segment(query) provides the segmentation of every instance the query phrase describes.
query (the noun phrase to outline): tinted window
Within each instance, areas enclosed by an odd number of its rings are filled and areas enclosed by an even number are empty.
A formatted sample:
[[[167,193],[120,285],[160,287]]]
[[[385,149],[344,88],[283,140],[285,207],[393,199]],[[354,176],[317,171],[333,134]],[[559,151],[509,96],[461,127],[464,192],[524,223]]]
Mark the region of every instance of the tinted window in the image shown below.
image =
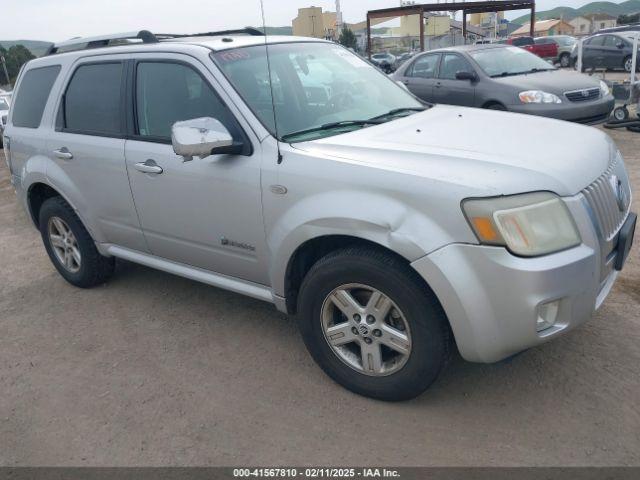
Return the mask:
[[[444,54],[440,68],[439,77],[443,79],[456,79],[456,73],[464,71],[467,72],[474,72],[469,64],[464,58],[459,55],[453,54]]]
[[[532,37],[519,37],[517,38],[513,38],[512,43],[512,45],[517,46],[522,46],[535,44]]]
[[[80,66],[75,72],[65,94],[63,114],[64,118],[64,127],[71,131],[102,135],[118,135],[122,133],[121,118],[121,107],[122,103],[121,90],[123,67],[122,63],[106,63]]]
[[[594,37],[588,42],[589,46],[602,46],[604,42],[605,38],[605,36],[597,36],[599,37]]]
[[[42,116],[52,87],[60,71],[61,66],[50,66],[27,71],[21,81],[20,86],[15,102],[12,120],[14,126],[32,128],[38,128],[41,122]]]
[[[159,63],[145,62],[137,65],[136,96],[137,128],[139,135],[170,140],[172,127],[175,122],[204,117],[216,118],[224,124],[234,137],[238,136],[239,129],[231,114],[206,81],[193,69],[185,65],[173,63]]]
[[[430,55],[425,55],[418,58],[410,69],[407,76],[425,78],[434,78],[439,58],[439,55],[435,54]]]

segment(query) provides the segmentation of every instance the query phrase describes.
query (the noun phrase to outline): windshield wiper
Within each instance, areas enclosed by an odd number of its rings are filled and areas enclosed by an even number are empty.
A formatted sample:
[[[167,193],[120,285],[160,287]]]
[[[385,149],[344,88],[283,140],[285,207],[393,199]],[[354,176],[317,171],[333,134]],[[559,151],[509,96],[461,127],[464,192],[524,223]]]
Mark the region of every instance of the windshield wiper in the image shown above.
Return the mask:
[[[348,120],[328,123],[323,125],[295,132],[290,133],[282,136],[282,140],[285,141],[289,138],[320,131],[331,130],[337,128],[355,126],[362,126],[380,124],[384,122],[376,119],[371,119],[369,120]]]
[[[390,111],[384,114],[371,118],[373,121],[397,115],[402,113],[411,112],[420,112],[425,110],[429,107],[406,107],[402,108],[397,108]]]
[[[499,74],[493,75],[490,77],[493,78],[511,76],[521,75],[530,73],[534,73],[546,71],[555,70],[556,69],[550,68],[545,68],[541,69],[537,68],[532,68],[532,69],[524,71],[514,72],[510,72],[506,71]]]

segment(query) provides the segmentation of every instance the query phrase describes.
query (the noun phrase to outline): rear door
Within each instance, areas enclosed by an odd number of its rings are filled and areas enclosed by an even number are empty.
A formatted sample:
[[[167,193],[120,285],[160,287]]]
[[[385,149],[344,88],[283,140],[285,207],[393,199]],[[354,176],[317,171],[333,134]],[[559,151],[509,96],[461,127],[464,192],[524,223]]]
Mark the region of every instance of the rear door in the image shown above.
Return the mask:
[[[423,100],[429,102],[434,102],[434,88],[437,81],[437,71],[440,58],[440,54],[435,53],[431,54],[425,54],[420,56],[408,67],[402,80],[412,93]]]
[[[138,55],[133,66],[131,97],[129,107],[132,119],[131,139],[126,142],[126,159],[132,191],[142,227],[151,252],[158,257],[263,284],[268,284],[266,264],[266,243],[262,215],[261,190],[261,153],[260,144],[242,118],[229,108],[230,102],[203,64],[189,56],[169,53],[156,55]],[[171,129],[174,122],[211,116],[220,121],[245,148],[242,155],[223,154],[187,161],[174,153],[171,140]],[[149,173],[144,164],[157,166],[157,173]]]
[[[129,185],[124,155],[125,137],[124,111],[125,99],[126,62],[123,58],[100,57],[100,59],[82,59],[72,67],[57,108],[55,129],[48,139],[48,152],[53,162],[47,171],[47,176],[59,182],[68,182],[59,186],[80,204],[75,205],[86,218],[90,219],[100,231],[94,233],[101,242],[114,244],[141,251],[147,250],[136,213]]]
[[[476,83],[469,80],[457,80],[455,75],[459,72],[475,72],[471,65],[463,56],[456,53],[443,53],[438,72],[438,78],[433,89],[434,102],[439,103],[467,106],[475,106],[475,97]]]

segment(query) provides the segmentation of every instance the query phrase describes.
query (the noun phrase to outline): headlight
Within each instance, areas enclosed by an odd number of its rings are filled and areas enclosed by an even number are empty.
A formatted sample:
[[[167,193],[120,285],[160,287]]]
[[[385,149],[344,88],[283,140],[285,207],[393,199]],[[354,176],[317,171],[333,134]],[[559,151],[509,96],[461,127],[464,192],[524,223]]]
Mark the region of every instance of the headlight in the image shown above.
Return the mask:
[[[522,103],[553,103],[557,104],[562,103],[561,99],[557,96],[553,94],[547,92],[536,90],[532,90],[528,91],[520,92],[519,97]]]
[[[600,88],[602,96],[604,97],[610,94],[611,92],[609,87],[604,81],[600,81]]]
[[[563,201],[554,194],[546,192],[537,192],[528,194],[484,199],[470,199],[463,202],[462,207],[468,220],[480,242],[488,245],[505,246],[514,254],[528,257],[539,256],[570,248],[581,244],[581,239],[572,217]]]

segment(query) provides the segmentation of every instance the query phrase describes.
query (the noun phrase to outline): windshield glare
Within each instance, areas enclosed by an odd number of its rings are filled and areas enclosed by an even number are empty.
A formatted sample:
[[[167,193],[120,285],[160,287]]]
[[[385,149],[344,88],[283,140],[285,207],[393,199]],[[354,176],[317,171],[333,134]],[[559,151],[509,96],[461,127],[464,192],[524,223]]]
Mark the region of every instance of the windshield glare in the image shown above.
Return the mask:
[[[0,99],[0,110],[8,110],[9,108],[9,106],[5,99],[1,98]]]
[[[572,46],[576,43],[576,39],[573,37],[568,36],[565,36],[561,37],[553,37],[560,46],[566,46],[564,47]]]
[[[475,60],[483,71],[490,76],[511,75],[528,72],[535,70],[549,70],[556,69],[539,57],[521,48],[515,47],[506,47],[504,48],[495,48],[470,52],[471,57]]]
[[[411,95],[368,63],[344,48],[334,44],[309,42],[305,43],[289,43],[268,45],[272,77],[272,90],[269,81],[269,74],[265,46],[244,47],[213,54],[214,60],[248,105],[269,131],[280,139],[288,135],[332,123],[364,120],[383,115],[392,110],[404,108],[419,108],[423,105]],[[324,130],[296,137],[295,142],[341,133],[334,130]],[[358,127],[351,124],[350,129]]]

